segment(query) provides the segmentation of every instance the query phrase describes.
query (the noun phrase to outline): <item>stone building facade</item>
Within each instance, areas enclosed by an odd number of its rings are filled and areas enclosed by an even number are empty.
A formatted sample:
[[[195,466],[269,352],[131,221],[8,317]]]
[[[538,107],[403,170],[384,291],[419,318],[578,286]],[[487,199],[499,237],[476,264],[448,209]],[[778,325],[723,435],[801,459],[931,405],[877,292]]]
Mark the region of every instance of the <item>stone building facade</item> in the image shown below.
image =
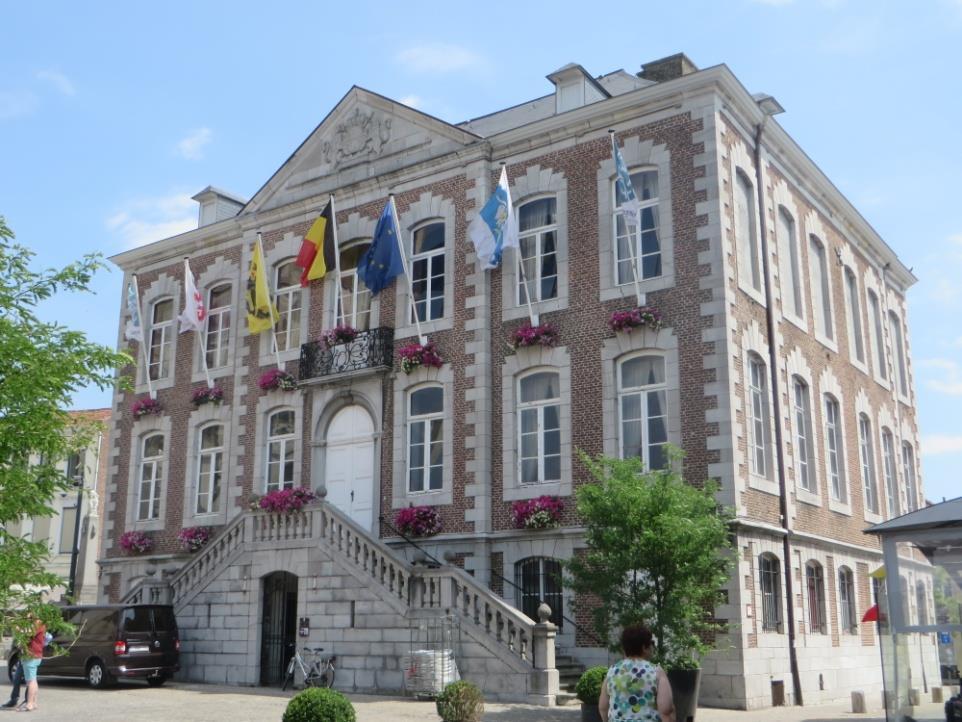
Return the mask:
[[[557,563],[577,552],[582,534],[570,497],[589,477],[576,452],[630,454],[657,465],[667,441],[683,448],[686,479],[721,481],[720,500],[736,510],[737,569],[717,616],[733,624],[705,665],[702,704],[752,708],[770,705],[781,690],[793,702],[792,648],[804,703],[847,699],[851,690],[881,691],[877,638],[860,614],[873,603],[869,572],[879,565],[879,546],[861,532],[869,524],[914,508],[923,500],[904,293],[915,279],[887,245],[725,66],[698,70],[685,56],[672,56],[632,74],[621,70],[594,78],[574,63],[549,75],[554,93],[455,126],[355,86],[248,202],[210,187],[200,194],[200,228],[114,257],[128,279],[137,273],[151,376],[163,413],[133,419],[130,403],[147,392],[145,363],[128,370],[137,392],[115,394],[102,598],[112,600],[171,593],[183,628],[186,669],[197,678],[245,683],[270,681],[269,627],[285,603],[310,625],[309,637],[345,657],[341,684],[360,689],[401,687],[399,661],[434,589],[461,620],[466,672],[505,698],[537,694],[539,682],[518,686],[493,672],[517,661],[496,628],[476,629],[492,613],[528,641],[539,600],[552,606],[558,646],[585,663],[604,660],[571,593],[553,583]],[[466,230],[495,185],[503,161],[520,219],[526,286],[513,250],[495,271],[481,270]],[[412,275],[372,298],[353,273],[389,192],[394,192]],[[342,270],[301,290],[292,265],[303,236],[332,192],[336,203]],[[254,240],[260,231],[281,318],[276,335],[248,335],[244,322],[244,285]],[[313,487],[327,502],[290,530],[246,509],[251,495],[290,485]],[[640,236],[629,236],[616,203],[609,129],[613,129],[642,204]],[[211,314],[204,334],[177,334],[173,321],[183,304],[183,258],[187,256]],[[560,527],[540,532],[514,528],[512,503],[544,495],[568,501]],[[412,504],[434,506],[443,530],[415,548],[401,541],[392,522],[397,511]],[[409,292],[445,364],[402,373],[396,351],[416,339]],[[539,319],[558,328],[558,345],[511,350],[506,339],[528,319],[526,288]],[[615,334],[606,323],[611,313],[636,307],[639,293],[664,316],[664,328]],[[179,529],[199,524],[221,532],[207,549],[190,559],[177,546]],[[299,380],[295,390],[262,391],[256,382],[278,359]],[[320,333],[344,319],[364,333],[347,345],[326,350],[316,344]],[[116,541],[127,530],[142,530],[155,540],[151,555],[125,556]],[[204,383],[202,352],[225,401],[194,407],[190,394]],[[393,575],[409,586],[398,598]]]

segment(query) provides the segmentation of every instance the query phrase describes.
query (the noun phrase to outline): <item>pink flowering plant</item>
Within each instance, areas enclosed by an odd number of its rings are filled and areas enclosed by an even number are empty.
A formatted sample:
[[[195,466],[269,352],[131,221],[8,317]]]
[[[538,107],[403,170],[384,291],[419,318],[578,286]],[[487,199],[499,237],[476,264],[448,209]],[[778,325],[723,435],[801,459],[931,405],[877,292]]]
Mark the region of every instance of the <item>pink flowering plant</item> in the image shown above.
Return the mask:
[[[411,537],[427,537],[432,536],[440,532],[442,526],[440,514],[435,507],[423,505],[424,506],[412,506],[399,510],[395,516],[394,525],[403,535]]]
[[[546,347],[552,347],[556,345],[559,339],[559,334],[556,328],[549,323],[544,323],[536,325],[527,323],[514,330],[509,337],[509,345],[514,349],[538,345]]]
[[[557,527],[561,521],[561,514],[565,507],[563,502],[557,497],[543,495],[534,499],[515,501],[512,506],[512,514],[515,527],[521,529],[548,529]]]
[[[278,389],[288,391],[296,389],[296,381],[292,375],[280,369],[276,368],[263,373],[258,380],[258,386],[264,391]]]
[[[189,528],[183,528],[178,535],[178,540],[185,551],[192,552],[196,552],[209,542],[211,535],[210,530],[206,527],[191,527]]]
[[[153,547],[153,540],[143,532],[139,531],[126,531],[120,538],[119,543],[122,550],[128,554],[134,554],[145,553],[151,551]]]
[[[434,341],[429,341],[423,345],[417,342],[404,346],[398,350],[398,354],[402,370],[407,374],[411,373],[421,366],[427,366],[435,368],[441,368],[444,362],[438,351]]]
[[[257,507],[266,511],[276,513],[290,513],[299,511],[307,504],[315,500],[316,496],[312,490],[302,487],[297,487],[271,491],[257,499]]]
[[[323,331],[321,335],[321,340],[328,349],[336,345],[351,342],[356,338],[359,332],[353,327],[347,324],[338,324],[333,328]]]
[[[163,408],[159,401],[148,396],[135,401],[131,408],[132,414],[136,420],[148,415],[158,415],[162,413]]]
[[[630,333],[634,328],[645,327],[658,331],[662,326],[662,315],[656,308],[649,306],[644,306],[626,311],[617,311],[611,314],[608,324],[613,331]]]
[[[220,387],[216,385],[212,387],[205,386],[195,389],[192,395],[192,402],[196,408],[207,403],[220,404],[223,400],[223,391]]]

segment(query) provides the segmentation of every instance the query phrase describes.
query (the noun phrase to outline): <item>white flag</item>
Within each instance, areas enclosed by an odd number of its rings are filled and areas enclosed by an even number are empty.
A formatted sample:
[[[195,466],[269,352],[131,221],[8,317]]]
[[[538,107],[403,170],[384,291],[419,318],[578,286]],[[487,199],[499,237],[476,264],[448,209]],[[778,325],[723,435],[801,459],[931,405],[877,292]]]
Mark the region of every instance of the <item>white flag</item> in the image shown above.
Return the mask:
[[[502,167],[499,183],[489,199],[469,226],[468,233],[484,269],[491,269],[500,266],[504,247],[519,247],[518,224],[515,216],[506,173],[506,169]]]
[[[181,333],[192,330],[199,332],[203,330],[207,314],[202,295],[196,287],[194,278],[189,266],[189,261],[184,259],[184,280],[185,302],[184,310],[179,317]]]
[[[125,330],[125,338],[128,340],[134,340],[143,343],[143,330],[141,322],[138,295],[135,285],[137,280],[133,279],[128,285],[127,290],[127,309],[129,318],[126,323]]]

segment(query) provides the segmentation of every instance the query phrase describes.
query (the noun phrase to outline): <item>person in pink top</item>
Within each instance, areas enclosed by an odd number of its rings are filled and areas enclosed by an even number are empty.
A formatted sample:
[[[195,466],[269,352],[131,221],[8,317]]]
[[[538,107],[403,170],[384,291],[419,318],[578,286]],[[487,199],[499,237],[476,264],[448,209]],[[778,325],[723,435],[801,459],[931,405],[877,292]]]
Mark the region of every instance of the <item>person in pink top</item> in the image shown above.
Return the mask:
[[[37,708],[38,685],[37,678],[37,672],[42,660],[46,634],[46,629],[42,622],[34,618],[35,626],[33,635],[24,654],[22,661],[24,677],[27,684],[26,702],[17,711],[32,711]]]

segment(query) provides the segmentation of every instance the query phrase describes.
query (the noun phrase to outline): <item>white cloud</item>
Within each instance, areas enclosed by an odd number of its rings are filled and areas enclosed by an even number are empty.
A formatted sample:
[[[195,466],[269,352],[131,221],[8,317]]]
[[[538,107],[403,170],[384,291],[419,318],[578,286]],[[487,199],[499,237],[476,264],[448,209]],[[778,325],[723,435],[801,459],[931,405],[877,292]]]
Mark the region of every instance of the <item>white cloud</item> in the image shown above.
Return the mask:
[[[212,140],[212,132],[209,128],[203,127],[189,131],[189,133],[177,143],[177,151],[183,157],[189,160],[198,160],[202,158],[204,149]]]
[[[197,227],[197,205],[187,193],[172,193],[168,195],[136,199],[128,202],[105,220],[106,227],[117,235],[125,249],[134,248],[182,233]]]
[[[420,46],[408,47],[397,54],[397,61],[412,72],[438,74],[465,70],[477,70],[483,68],[488,64],[483,57],[472,51],[457,45],[441,44],[430,44]]]
[[[920,360],[916,365],[921,369],[936,369],[944,372],[941,378],[929,378],[929,374],[923,371],[921,375],[926,386],[940,393],[955,396],[962,396],[962,369],[957,361],[950,359],[938,358]]]
[[[76,93],[76,88],[67,76],[58,71],[52,70],[41,70],[36,73],[36,77],[41,80],[50,83],[59,92],[65,96],[74,96]]]
[[[921,441],[922,453],[925,456],[962,453],[962,435],[933,434],[922,437]]]
[[[33,93],[25,92],[8,92],[0,91],[0,120],[8,119],[31,114],[36,109],[37,103],[37,98]]]
[[[409,107],[417,109],[422,106],[423,100],[419,96],[415,95],[406,95],[399,100],[399,102]]]

